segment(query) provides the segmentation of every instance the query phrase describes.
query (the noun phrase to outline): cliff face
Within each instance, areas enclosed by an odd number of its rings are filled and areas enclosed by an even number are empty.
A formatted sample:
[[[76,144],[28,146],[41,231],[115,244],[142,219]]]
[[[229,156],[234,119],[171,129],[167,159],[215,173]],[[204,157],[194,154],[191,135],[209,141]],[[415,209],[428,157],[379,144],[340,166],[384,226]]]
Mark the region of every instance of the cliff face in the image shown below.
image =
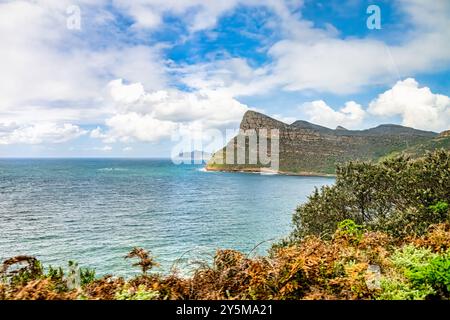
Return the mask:
[[[260,139],[260,129],[267,129],[270,134],[272,128],[279,130],[279,171],[302,174],[333,174],[336,164],[352,160],[375,160],[392,153],[399,152],[412,146],[424,143],[437,137],[437,133],[418,130],[397,125],[383,125],[365,130],[348,130],[342,127],[331,129],[304,121],[297,121],[289,125],[254,111],[246,111],[239,128],[243,130],[255,130]],[[243,163],[220,164],[220,157],[224,155],[225,148],[215,153],[207,165],[207,169],[212,170],[238,171],[243,170],[256,171],[260,168],[268,166],[258,162],[257,164]],[[233,139],[226,145],[235,149],[242,148],[237,143],[238,139]],[[248,139],[245,146],[248,150]],[[248,160],[248,151],[245,158]]]

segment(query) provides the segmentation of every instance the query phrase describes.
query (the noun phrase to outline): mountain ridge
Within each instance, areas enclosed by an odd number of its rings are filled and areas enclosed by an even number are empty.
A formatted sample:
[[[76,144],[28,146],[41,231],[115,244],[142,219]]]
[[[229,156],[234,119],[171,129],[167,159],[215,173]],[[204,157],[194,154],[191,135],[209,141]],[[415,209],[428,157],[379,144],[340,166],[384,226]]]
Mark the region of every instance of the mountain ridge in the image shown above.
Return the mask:
[[[249,109],[244,115],[240,124],[241,134],[247,130],[255,130],[258,136],[261,129],[265,129],[269,132],[274,129],[278,129],[280,134],[279,139],[279,172],[291,174],[312,175],[328,175],[333,174],[337,164],[353,160],[375,161],[392,154],[396,154],[415,146],[429,143],[440,136],[436,132],[420,130],[396,124],[382,124],[372,128],[360,130],[349,130],[339,126],[335,130],[303,120],[298,120],[288,124],[261,113]],[[206,170],[233,171],[265,171],[269,167],[260,163],[248,164],[248,149],[246,153],[246,164],[237,164],[236,159],[230,164],[221,164],[219,159],[225,159],[225,150],[231,148],[236,152],[240,147],[235,136],[226,146],[215,153],[207,164]],[[248,140],[246,140],[246,148],[248,148]]]

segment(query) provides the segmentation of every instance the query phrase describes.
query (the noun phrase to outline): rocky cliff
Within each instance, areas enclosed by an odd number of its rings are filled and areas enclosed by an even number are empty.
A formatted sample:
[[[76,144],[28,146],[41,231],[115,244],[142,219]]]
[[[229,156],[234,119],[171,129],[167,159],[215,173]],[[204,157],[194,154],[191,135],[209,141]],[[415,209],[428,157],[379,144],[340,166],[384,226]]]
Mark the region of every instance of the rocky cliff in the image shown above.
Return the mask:
[[[299,120],[291,124],[287,124],[254,111],[246,111],[240,125],[242,132],[228,143],[226,147],[216,152],[206,166],[206,170],[243,171],[258,171],[270,165],[260,162],[258,157],[257,163],[250,163],[249,158],[251,147],[249,147],[249,139],[244,130],[256,132],[258,139],[257,149],[263,132],[265,128],[269,136],[273,129],[277,129],[279,133],[279,171],[296,174],[333,174],[336,164],[352,160],[376,160],[387,155],[400,152],[409,148],[426,143],[438,137],[438,133],[418,130],[398,125],[382,125],[366,130],[348,130],[342,127],[332,129]],[[237,155],[232,162],[221,163],[226,158],[225,151],[228,145],[228,150],[236,151],[244,147],[238,143],[240,135],[244,135],[240,141],[245,141],[245,163],[237,162]],[[268,156],[271,155],[270,140],[269,138]]]

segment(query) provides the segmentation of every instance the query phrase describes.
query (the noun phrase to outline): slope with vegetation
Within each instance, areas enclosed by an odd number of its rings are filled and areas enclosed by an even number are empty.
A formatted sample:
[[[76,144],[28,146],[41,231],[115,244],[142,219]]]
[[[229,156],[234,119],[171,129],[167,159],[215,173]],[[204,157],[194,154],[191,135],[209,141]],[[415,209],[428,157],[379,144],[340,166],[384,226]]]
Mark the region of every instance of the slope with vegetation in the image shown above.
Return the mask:
[[[181,277],[176,272],[164,275],[151,272],[156,263],[149,252],[136,248],[127,255],[126,259],[136,259],[134,266],[139,267],[143,273],[131,279],[109,276],[97,278],[92,270],[80,269],[72,262],[67,272],[60,268],[44,269],[36,258],[24,256],[7,259],[0,270],[0,299],[267,299],[450,299],[450,151],[439,150],[415,161],[404,156],[388,159],[378,164],[352,162],[338,167],[335,185],[316,190],[305,204],[299,206],[293,218],[294,230],[286,239],[274,245],[266,257],[251,257],[234,250],[218,250],[211,264],[201,264],[190,277]]]
[[[398,125],[382,125],[366,130],[348,130],[339,126],[335,130],[300,120],[289,125],[254,111],[247,111],[242,120],[240,126],[241,131],[238,136],[245,136],[245,131],[253,130],[257,132],[258,137],[263,137],[259,130],[266,129],[269,133],[274,129],[279,130],[279,170],[283,173],[311,175],[324,175],[335,174],[336,165],[354,160],[369,161],[377,162],[380,158],[393,154],[398,154],[405,150],[424,144],[433,147],[430,142],[437,137],[437,133],[419,130]],[[244,137],[246,145],[238,145],[239,138],[235,137],[222,149],[216,152],[207,164],[206,169],[211,170],[236,171],[256,171],[268,166],[263,160],[251,165],[249,159],[249,149],[256,153],[255,147],[249,147],[249,139]],[[235,162],[226,162],[225,150],[235,151]],[[245,164],[238,164],[236,158],[238,151],[245,153]],[[271,153],[269,140],[268,146],[269,154]],[[416,150],[421,151],[419,146]],[[258,143],[256,149],[260,148]]]

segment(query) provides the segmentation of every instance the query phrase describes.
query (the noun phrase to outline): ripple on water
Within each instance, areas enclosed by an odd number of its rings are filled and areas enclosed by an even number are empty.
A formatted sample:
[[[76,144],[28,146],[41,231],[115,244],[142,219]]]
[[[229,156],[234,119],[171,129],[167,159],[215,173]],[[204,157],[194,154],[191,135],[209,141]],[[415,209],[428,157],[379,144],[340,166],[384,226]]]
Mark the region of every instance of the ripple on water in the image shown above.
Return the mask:
[[[224,173],[204,174],[203,165],[174,165],[170,160],[120,159],[54,159],[50,160],[0,160],[0,255],[1,259],[19,254],[34,254],[46,264],[66,266],[68,260],[77,260],[82,266],[96,267],[98,274],[112,273],[127,276],[137,272],[123,256],[136,245],[151,250],[164,270],[168,271],[176,261],[181,268],[187,271],[196,259],[210,260],[216,248],[228,248],[250,252],[259,242],[283,237],[290,229],[291,216],[298,204],[306,199],[315,186],[334,183],[332,178],[237,174]],[[257,248],[256,253],[263,253],[271,245],[268,241]]]

